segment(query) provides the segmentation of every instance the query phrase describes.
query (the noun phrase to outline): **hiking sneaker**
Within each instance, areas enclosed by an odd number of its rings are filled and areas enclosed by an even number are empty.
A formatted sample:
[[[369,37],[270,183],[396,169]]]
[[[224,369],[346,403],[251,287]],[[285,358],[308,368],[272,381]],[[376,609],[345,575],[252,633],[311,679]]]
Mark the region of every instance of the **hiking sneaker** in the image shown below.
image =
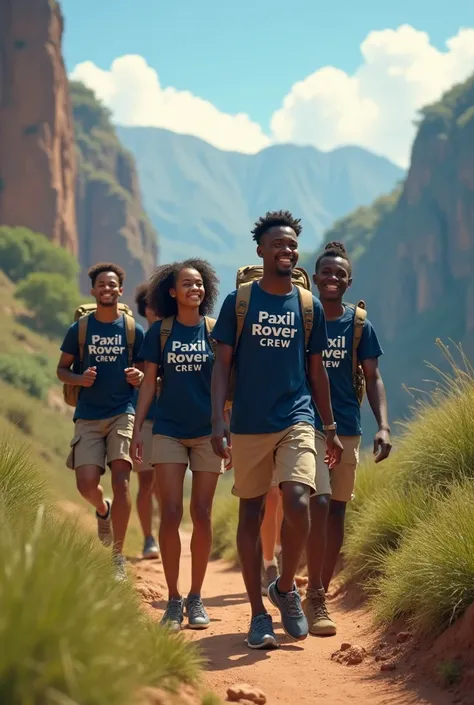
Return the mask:
[[[265,568],[263,564],[262,568],[261,583],[261,595],[268,595],[268,588],[271,583],[277,580],[279,574],[276,565],[271,565]]]
[[[309,631],[312,635],[321,636],[335,636],[337,630],[336,625],[329,615],[326,603],[326,596],[324,588],[318,589],[314,589],[308,588],[306,594],[306,598],[303,602],[303,608],[305,612],[309,626]]]
[[[206,629],[210,623],[210,619],[205,609],[200,595],[190,594],[187,599],[186,604],[186,609],[188,620],[188,627],[191,629]]]
[[[108,508],[107,515],[104,517],[98,514],[96,510],[96,515],[98,530],[98,535],[99,539],[104,546],[111,546],[113,542],[113,536],[111,524],[111,500],[107,499],[103,499]]]
[[[252,618],[246,641],[248,647],[252,649],[274,649],[280,647],[273,629],[272,617],[267,613],[262,613]]]
[[[280,611],[283,629],[287,636],[295,640],[304,640],[308,635],[308,623],[302,608],[300,596],[295,584],[292,591],[285,593],[278,592],[278,581],[271,583],[268,589],[268,597],[271,603]]]
[[[184,616],[184,602],[182,598],[171,598],[168,602],[167,606],[160,623],[172,631],[180,631]]]
[[[114,570],[114,577],[116,581],[121,582],[127,579],[126,562],[125,557],[121,554],[114,554],[113,558]]]
[[[153,536],[147,536],[144,541],[144,545],[142,555],[143,559],[155,559],[159,558],[159,549],[157,544]]]

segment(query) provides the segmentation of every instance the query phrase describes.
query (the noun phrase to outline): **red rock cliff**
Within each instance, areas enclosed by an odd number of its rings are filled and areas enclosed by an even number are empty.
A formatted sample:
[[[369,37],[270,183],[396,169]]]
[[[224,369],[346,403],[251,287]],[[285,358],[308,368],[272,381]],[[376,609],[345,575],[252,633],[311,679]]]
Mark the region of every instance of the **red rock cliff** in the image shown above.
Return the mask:
[[[52,0],[0,0],[0,225],[22,225],[44,234],[54,242],[74,253],[78,253],[75,207],[75,186],[76,168],[73,119],[70,106],[68,83],[61,52],[63,20],[58,4]]]

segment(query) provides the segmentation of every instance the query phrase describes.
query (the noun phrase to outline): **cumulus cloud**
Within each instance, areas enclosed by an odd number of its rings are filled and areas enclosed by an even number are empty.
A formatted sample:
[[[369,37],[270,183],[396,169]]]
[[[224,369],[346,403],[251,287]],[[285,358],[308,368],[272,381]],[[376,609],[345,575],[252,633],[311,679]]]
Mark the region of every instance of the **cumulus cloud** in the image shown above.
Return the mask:
[[[148,65],[143,57],[136,55],[125,55],[114,60],[109,71],[102,70],[89,60],[77,65],[71,75],[71,79],[84,82],[112,111],[115,122],[122,125],[151,126],[165,128],[178,133],[194,135],[221,149],[250,153],[257,152],[271,142],[264,133],[260,125],[252,121],[248,115],[241,113],[234,115],[221,112],[212,103],[194,95],[188,91],[181,91],[171,87],[162,88],[157,71]]]
[[[447,40],[445,51],[440,51],[432,45],[427,34],[408,25],[397,28],[370,32],[361,45],[362,62],[354,74],[350,75],[335,67],[325,67],[295,83],[271,118],[271,135],[266,135],[260,125],[251,120],[247,114],[232,115],[221,112],[211,103],[189,92],[161,86],[157,72],[140,56],[130,55],[117,58],[107,72],[86,61],[76,66],[71,76],[91,87],[112,111],[116,122],[120,124],[164,127],[176,132],[195,135],[222,149],[253,153],[274,142],[287,142],[313,145],[322,150],[330,150],[342,145],[355,144],[386,156],[402,166],[407,165],[415,129],[413,122],[419,108],[440,98],[441,94],[455,83],[465,80],[474,70],[474,29],[461,29],[457,35]]]

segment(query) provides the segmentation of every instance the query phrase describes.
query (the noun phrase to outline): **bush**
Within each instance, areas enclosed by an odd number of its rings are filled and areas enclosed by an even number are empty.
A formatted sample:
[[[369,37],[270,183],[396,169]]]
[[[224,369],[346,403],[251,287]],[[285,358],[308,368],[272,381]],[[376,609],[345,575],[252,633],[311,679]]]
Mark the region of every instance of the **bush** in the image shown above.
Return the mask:
[[[31,396],[43,400],[46,396],[48,389],[52,382],[51,378],[47,370],[45,370],[41,363],[38,363],[35,356],[25,353],[18,354],[0,354],[0,378]]]
[[[35,325],[37,329],[53,336],[61,336],[70,324],[74,310],[84,298],[80,294],[75,282],[65,278],[59,274],[34,273],[30,275],[18,286],[15,294],[16,298],[22,299],[30,311],[36,316]]]
[[[199,660],[195,647],[181,636],[175,637],[149,620],[141,608],[137,594],[130,582],[119,583],[113,580],[109,554],[97,541],[96,537],[85,534],[78,524],[58,519],[53,512],[42,509],[42,490],[40,474],[25,458],[23,450],[14,450],[4,441],[0,458],[1,501],[0,506],[2,570],[0,574],[0,602],[2,606],[0,625],[0,702],[51,705],[75,702],[90,705],[130,705],[139,689],[146,685],[171,688],[182,682],[192,683],[198,678]]]
[[[2,269],[13,282],[18,282],[34,272],[42,272],[52,274],[60,274],[65,278],[76,281],[79,271],[79,267],[73,255],[62,248],[54,245],[43,235],[22,227],[16,227],[12,228],[4,226],[0,228],[0,260]]]
[[[239,502],[237,498],[232,495],[225,497],[218,497],[214,505],[213,514],[213,544],[211,558],[221,558],[235,564],[239,562],[236,542],[236,538],[238,522],[238,512]]]
[[[373,601],[378,622],[387,623],[400,616],[408,616],[411,625],[420,633],[437,634],[454,622],[474,600],[474,484],[469,482],[454,486],[450,495],[437,501],[430,515],[408,532],[401,545],[400,550],[387,558],[384,575],[378,583],[378,594]]]

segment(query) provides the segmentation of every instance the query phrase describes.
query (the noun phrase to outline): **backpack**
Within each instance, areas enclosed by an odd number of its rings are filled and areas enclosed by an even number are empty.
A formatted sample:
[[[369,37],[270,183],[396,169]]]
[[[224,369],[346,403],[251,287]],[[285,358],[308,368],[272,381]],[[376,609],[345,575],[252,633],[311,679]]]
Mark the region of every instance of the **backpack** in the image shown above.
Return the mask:
[[[232,404],[235,385],[235,356],[249,305],[253,282],[263,278],[263,265],[246,265],[238,269],[236,277],[236,286],[237,290],[236,305],[237,328],[234,349],[234,360],[231,371],[225,409],[229,409]],[[304,335],[305,351],[307,349],[313,325],[314,310],[310,279],[307,273],[303,268],[295,267],[292,273],[292,281],[297,288],[304,324]]]
[[[161,320],[160,339],[161,355],[162,361],[166,343],[171,333],[175,318],[174,315]],[[211,337],[212,331],[216,322],[216,319],[204,316],[206,331],[215,359],[216,354],[217,344]],[[157,392],[158,397],[163,384],[164,372],[163,363],[161,366],[160,383],[158,383]]]
[[[95,303],[83,304],[76,308],[74,315],[74,322],[78,321],[79,375],[83,372],[84,351],[87,334],[88,320],[90,315],[94,313],[97,307]],[[135,320],[131,310],[125,303],[118,303],[118,310],[123,314],[128,351],[128,365],[132,367],[135,341]],[[80,392],[82,388],[80,385],[63,384],[63,396],[65,403],[72,407],[76,407]]]
[[[360,406],[365,398],[366,386],[365,377],[362,366],[358,358],[357,352],[361,339],[365,322],[367,317],[367,312],[365,302],[361,299],[356,305],[352,304],[344,304],[354,310],[354,327],[352,351],[352,374],[353,386]]]

